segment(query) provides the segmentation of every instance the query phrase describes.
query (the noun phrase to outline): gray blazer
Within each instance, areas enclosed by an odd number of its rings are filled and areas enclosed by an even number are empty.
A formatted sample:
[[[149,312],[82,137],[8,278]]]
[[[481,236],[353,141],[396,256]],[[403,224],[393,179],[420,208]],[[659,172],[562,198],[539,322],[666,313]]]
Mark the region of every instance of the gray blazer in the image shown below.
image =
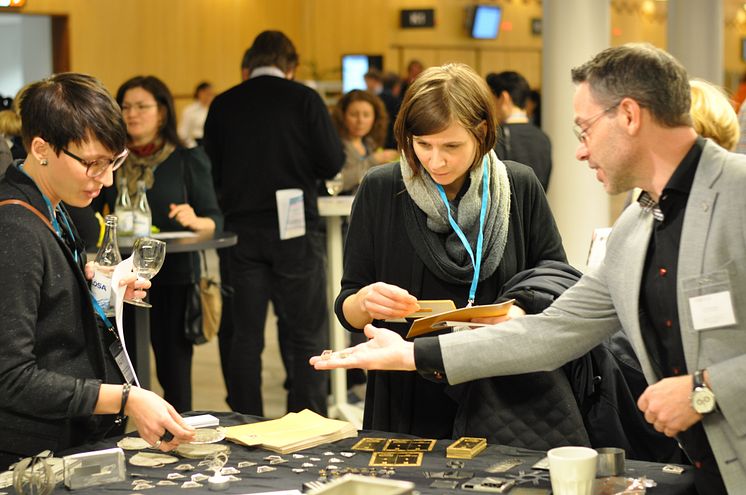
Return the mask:
[[[677,299],[686,364],[690,373],[706,367],[720,409],[704,417],[704,427],[729,492],[736,493],[746,485],[746,156],[727,152],[708,139],[702,153],[685,212],[678,265]],[[622,326],[635,348],[649,384],[659,380],[647,354],[641,334],[638,311],[642,272],[653,224],[652,214],[642,210],[636,202],[624,211],[608,240],[605,261],[596,269],[591,271],[542,313],[501,324],[499,330],[489,327],[439,336],[445,368],[450,384],[486,377],[555,369],[570,360],[581,356]],[[737,324],[698,331],[694,329],[689,303],[690,296],[701,294],[701,287],[715,287],[710,292],[729,290]]]

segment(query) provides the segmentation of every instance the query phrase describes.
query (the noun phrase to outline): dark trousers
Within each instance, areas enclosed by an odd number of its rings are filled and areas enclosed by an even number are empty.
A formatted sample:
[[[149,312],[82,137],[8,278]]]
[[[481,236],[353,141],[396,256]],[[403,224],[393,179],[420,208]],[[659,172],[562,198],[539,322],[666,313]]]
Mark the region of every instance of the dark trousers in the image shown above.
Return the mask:
[[[269,300],[273,305],[278,318],[278,333],[288,380],[287,410],[292,413],[307,408],[323,415],[327,415],[327,373],[315,371],[308,363],[308,359],[328,347],[328,330],[323,235],[312,230],[302,237],[281,241],[275,229],[251,228],[227,220],[225,229],[238,234],[238,245],[221,251],[221,274],[235,292],[227,308],[224,304],[223,321],[219,335],[223,372],[228,392],[228,402],[233,411],[262,416],[261,373],[262,369],[261,354],[264,348],[264,328]]]
[[[158,285],[156,278],[149,292],[149,301],[153,306],[150,310],[150,325],[151,339],[156,365],[156,374],[164,392],[164,399],[168,402],[179,412],[192,411],[192,392],[191,379],[193,344],[185,338],[185,321],[184,317],[189,285]],[[125,316],[127,349],[134,350],[134,313],[131,306],[125,304],[125,311],[129,311]],[[131,351],[130,356],[134,362],[134,357]]]

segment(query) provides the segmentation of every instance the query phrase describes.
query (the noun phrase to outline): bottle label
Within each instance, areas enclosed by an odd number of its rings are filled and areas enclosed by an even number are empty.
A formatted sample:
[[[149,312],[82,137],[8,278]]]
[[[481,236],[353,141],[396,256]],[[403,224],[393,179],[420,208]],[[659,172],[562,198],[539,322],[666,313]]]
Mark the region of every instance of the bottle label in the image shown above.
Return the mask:
[[[133,235],[136,237],[146,237],[150,235],[150,219],[144,215],[135,213],[134,215],[133,230]]]
[[[112,278],[110,274],[108,274],[101,270],[96,270],[94,277],[91,283],[91,290],[93,297],[105,312],[110,308],[112,293],[111,286]]]
[[[133,213],[130,211],[123,211],[115,211],[115,215],[117,216],[118,220],[117,229],[119,234],[123,236],[131,236],[133,231],[133,223],[134,225]]]

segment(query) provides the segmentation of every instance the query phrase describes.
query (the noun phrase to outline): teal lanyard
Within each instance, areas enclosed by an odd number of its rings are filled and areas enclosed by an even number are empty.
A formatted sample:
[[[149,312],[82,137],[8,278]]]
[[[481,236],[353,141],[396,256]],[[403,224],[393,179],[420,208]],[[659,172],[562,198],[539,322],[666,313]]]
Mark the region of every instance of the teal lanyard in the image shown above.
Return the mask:
[[[79,254],[77,249],[74,235],[68,219],[62,210],[58,207],[57,209],[53,208],[50,199],[37,187],[47,207],[49,215],[51,219],[51,223],[57,235],[64,242],[62,235],[62,229],[57,219],[59,215],[65,225],[66,233],[69,237],[73,245],[73,253],[75,262],[79,265]],[[101,318],[108,329],[112,329],[113,325],[107,317],[101,307],[94,298],[92,293],[89,293],[95,311]],[[17,168],[34,182],[32,177],[27,174],[23,169],[23,162]],[[57,214],[55,215],[55,210]]]
[[[450,204],[443,188],[440,184],[435,183],[439,193],[446,207],[449,221],[451,226],[465,248],[471,259],[474,270],[473,278],[470,287],[467,307],[473,305],[475,301],[476,290],[481,269],[483,240],[483,231],[489,193],[489,169],[487,155],[483,159],[482,195],[480,212],[479,229],[476,250],[476,257],[464,233],[452,216]]]

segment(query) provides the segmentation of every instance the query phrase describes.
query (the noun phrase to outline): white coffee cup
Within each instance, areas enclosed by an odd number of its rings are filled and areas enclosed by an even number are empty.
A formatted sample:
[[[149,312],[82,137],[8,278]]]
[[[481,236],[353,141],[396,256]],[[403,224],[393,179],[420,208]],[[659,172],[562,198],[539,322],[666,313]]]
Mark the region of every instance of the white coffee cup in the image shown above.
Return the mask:
[[[593,449],[585,447],[567,446],[552,449],[548,451],[547,456],[549,461],[552,490],[554,495],[591,495],[597,466],[597,459],[598,453]]]

